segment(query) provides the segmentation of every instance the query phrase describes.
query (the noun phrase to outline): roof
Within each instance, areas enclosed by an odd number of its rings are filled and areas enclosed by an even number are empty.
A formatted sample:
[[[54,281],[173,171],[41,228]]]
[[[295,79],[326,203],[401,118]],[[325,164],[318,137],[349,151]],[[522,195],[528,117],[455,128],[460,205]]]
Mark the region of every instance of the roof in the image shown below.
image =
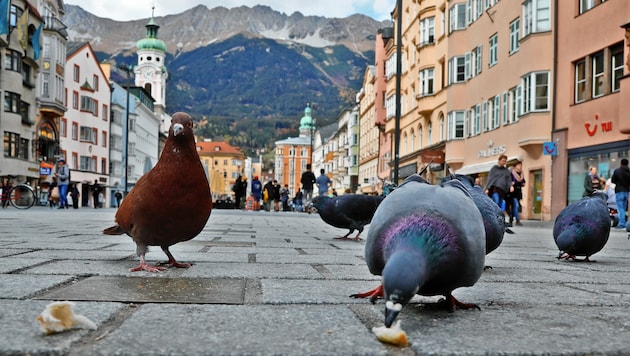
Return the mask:
[[[232,146],[228,143],[224,141],[204,141],[202,142],[197,142],[196,145],[199,155],[214,155],[218,154],[225,155],[235,155],[244,156],[240,148]]]
[[[290,137],[286,139],[277,141],[274,143],[277,145],[309,145],[311,144],[311,140],[310,136],[302,136],[298,137]]]
[[[321,137],[323,141],[326,141],[335,135],[335,134],[338,130],[338,123],[335,122],[330,124],[323,127],[318,130]]]

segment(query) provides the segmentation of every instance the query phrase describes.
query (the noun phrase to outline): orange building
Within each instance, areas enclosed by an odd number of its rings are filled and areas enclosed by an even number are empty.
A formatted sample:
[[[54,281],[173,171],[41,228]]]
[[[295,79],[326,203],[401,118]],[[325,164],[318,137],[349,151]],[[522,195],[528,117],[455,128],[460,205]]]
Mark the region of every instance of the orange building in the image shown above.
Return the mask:
[[[232,195],[231,187],[239,175],[243,175],[246,157],[240,149],[240,148],[232,146],[228,143],[223,141],[202,141],[195,144],[202,163],[206,171],[214,200]]]
[[[309,103],[304,110],[304,116],[300,119],[299,136],[289,138],[275,142],[275,178],[283,188],[285,184],[288,185],[292,197],[301,187],[300,181],[302,173],[306,171],[306,165],[313,162],[312,150],[314,142],[313,140],[315,133],[315,123],[312,117],[312,110]]]

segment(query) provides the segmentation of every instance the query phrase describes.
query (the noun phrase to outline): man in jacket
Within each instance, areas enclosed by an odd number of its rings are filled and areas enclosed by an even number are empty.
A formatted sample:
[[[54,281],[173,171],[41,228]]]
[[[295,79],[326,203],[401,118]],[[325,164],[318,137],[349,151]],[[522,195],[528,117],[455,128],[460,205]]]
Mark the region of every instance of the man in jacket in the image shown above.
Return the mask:
[[[614,170],[611,180],[615,185],[615,196],[619,219],[617,229],[625,229],[626,223],[626,215],[628,204],[628,200],[630,188],[630,169],[628,166],[628,159],[622,158],[620,167]]]

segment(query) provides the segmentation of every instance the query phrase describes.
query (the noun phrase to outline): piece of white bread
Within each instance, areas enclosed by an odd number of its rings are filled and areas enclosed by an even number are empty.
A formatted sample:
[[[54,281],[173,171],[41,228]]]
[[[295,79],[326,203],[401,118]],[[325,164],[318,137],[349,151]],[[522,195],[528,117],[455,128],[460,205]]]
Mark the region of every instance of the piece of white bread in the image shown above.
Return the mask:
[[[377,339],[381,342],[404,347],[408,346],[407,336],[404,330],[401,329],[400,324],[400,320],[398,320],[391,326],[393,327],[387,328],[386,326],[374,327],[372,328],[372,332],[376,335]]]
[[[64,301],[60,302],[54,302],[47,305],[45,309],[37,318],[40,323],[40,329],[48,334],[51,334],[77,328],[90,329],[94,330],[98,327],[94,323],[84,316],[82,315],[75,314],[72,309],[75,303],[68,301]]]

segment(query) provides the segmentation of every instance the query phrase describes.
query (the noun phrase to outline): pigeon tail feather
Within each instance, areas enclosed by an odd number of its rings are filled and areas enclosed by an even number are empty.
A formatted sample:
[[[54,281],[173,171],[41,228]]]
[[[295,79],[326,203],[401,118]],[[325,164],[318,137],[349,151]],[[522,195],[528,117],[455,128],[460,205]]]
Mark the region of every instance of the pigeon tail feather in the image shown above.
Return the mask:
[[[121,235],[126,233],[126,232],[120,225],[116,225],[111,227],[110,227],[103,230],[103,234],[110,235]]]

